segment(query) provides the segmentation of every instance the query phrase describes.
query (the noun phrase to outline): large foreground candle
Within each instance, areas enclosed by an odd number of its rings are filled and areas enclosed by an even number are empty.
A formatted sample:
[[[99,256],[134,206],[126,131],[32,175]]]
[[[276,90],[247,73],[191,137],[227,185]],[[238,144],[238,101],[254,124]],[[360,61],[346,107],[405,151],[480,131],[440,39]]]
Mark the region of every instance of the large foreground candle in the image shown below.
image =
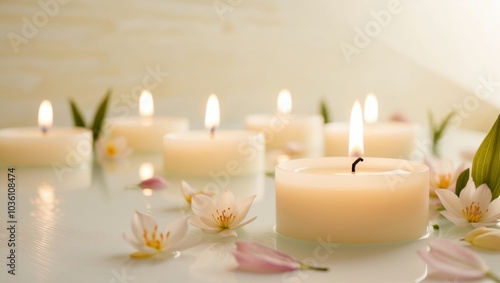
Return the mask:
[[[355,102],[351,116],[351,128],[349,142],[349,154],[353,157],[337,157],[293,160],[277,164],[275,173],[276,191],[276,228],[279,233],[290,237],[314,241],[320,238],[337,243],[378,243],[407,241],[420,238],[426,233],[428,225],[428,194],[429,174],[427,165],[399,159],[388,159],[367,157],[363,159],[363,133],[362,115],[359,102]]]
[[[140,117],[126,117],[110,119],[110,136],[122,136],[126,138],[129,146],[136,152],[161,152],[163,140],[163,136],[168,133],[188,131],[189,126],[189,122],[186,118],[166,116],[153,116],[154,112],[154,107],[152,95],[149,91],[143,91],[139,100],[139,109]]]
[[[0,130],[0,163],[8,165],[52,166],[65,167],[74,167],[84,162],[91,161],[93,155],[92,134],[90,130],[82,128],[52,128],[52,107],[49,101],[43,101],[40,107],[39,114],[39,128],[34,127],[18,128],[8,128]]]
[[[356,173],[352,174],[351,169],[354,158],[348,157],[329,157],[292,160],[278,164],[275,171],[276,193],[276,231],[284,236],[313,241],[320,237],[334,243],[377,243],[407,241],[418,239],[426,233],[428,226],[428,169],[425,165],[397,159],[367,158],[357,166]]]
[[[366,97],[364,116],[365,116],[364,139],[365,152],[366,156],[378,157],[399,158],[408,159],[414,147],[417,133],[417,127],[415,124],[403,122],[377,122],[378,118],[378,104],[375,97],[371,94]],[[345,122],[336,122],[325,125],[324,133],[325,137],[325,156],[344,156],[348,147],[349,137],[349,123]]]
[[[291,115],[292,106],[292,102],[290,94],[287,90],[283,90],[279,93],[277,106],[278,110],[275,115],[261,114],[256,114],[248,116],[245,120],[247,130],[260,131],[264,133],[266,144],[266,149],[269,154],[278,153],[276,154],[288,155],[289,158],[314,157],[318,157],[323,155],[323,118],[319,115]]]
[[[260,174],[264,172],[264,158],[265,148],[263,135],[257,132],[247,131],[226,130],[222,131],[216,129],[219,123],[219,107],[215,95],[211,95],[207,104],[206,126],[207,130],[193,131],[167,134],[164,138],[164,167],[165,171],[168,175],[187,176],[196,176],[209,177],[215,179],[226,179],[236,176],[256,174]]]

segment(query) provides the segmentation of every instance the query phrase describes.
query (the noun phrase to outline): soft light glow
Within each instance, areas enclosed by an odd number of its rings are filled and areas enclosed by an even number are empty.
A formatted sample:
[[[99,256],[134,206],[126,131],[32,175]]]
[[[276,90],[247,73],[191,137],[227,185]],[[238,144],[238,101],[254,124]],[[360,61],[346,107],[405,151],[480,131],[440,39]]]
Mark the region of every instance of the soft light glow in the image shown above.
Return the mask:
[[[152,95],[148,90],[143,90],[140,96],[139,103],[139,112],[141,117],[149,117],[153,116],[154,112],[154,105]]]
[[[360,104],[357,99],[352,109],[350,122],[349,143],[349,156],[357,157],[361,157],[364,153],[363,136],[363,123],[362,112]]]
[[[215,94],[211,94],[208,99],[206,108],[205,121],[205,127],[210,130],[214,129],[219,126],[220,120],[220,114],[219,103],[216,95]]]
[[[53,111],[51,103],[47,100],[43,100],[39,108],[38,119],[38,124],[44,133],[45,132],[52,126],[53,122]]]
[[[376,97],[373,93],[369,93],[366,97],[365,99],[364,110],[364,119],[367,124],[372,124],[377,122],[378,118],[378,102]]]
[[[292,102],[291,95],[289,91],[285,89],[284,89],[279,93],[277,103],[278,112],[285,115],[288,114],[290,114],[292,109]]]
[[[152,178],[154,175],[154,168],[153,164],[149,162],[144,162],[146,163],[142,163],[139,168],[139,175],[141,180],[146,180]]]
[[[148,188],[144,188],[142,191],[143,195],[146,196],[151,196],[153,194],[153,190]]]

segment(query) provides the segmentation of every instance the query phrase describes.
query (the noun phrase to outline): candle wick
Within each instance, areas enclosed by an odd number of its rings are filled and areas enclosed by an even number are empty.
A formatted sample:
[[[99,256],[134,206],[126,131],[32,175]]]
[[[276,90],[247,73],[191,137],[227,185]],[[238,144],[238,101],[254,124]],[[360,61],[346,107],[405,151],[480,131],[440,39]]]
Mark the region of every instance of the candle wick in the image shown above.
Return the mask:
[[[364,161],[363,158],[359,157],[353,162],[352,167],[352,172],[354,175],[356,167],[356,166],[359,162],[363,162]]]
[[[41,130],[43,135],[46,135],[48,131],[48,127],[44,126],[41,126]]]
[[[210,135],[211,139],[213,139],[215,134],[215,127],[216,129],[215,125],[211,127],[210,131]]]

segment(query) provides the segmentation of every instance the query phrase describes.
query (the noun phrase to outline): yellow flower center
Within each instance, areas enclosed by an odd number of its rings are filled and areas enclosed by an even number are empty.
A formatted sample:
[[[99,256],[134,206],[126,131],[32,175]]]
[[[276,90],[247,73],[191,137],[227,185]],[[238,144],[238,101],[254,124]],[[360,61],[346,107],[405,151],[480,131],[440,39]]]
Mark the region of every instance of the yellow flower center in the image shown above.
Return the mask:
[[[218,209],[216,209],[216,214],[218,215],[212,214],[212,216],[213,220],[217,223],[219,227],[224,228],[229,228],[229,225],[234,221],[235,217],[235,215],[234,214],[230,212],[230,208],[227,208],[227,210],[223,210],[220,213]]]
[[[108,144],[106,147],[106,152],[108,156],[114,156],[117,152],[117,151],[116,147],[112,144]]]
[[[155,226],[150,238],[148,231],[145,229],[143,229],[143,235],[146,246],[153,248],[159,251],[163,249],[164,245],[163,246],[164,240],[164,239],[168,239],[170,234],[170,232],[168,232],[165,237],[162,233],[158,233],[158,228],[159,227]]]
[[[487,213],[488,209],[484,211],[482,211],[480,205],[476,203],[473,201],[469,206],[463,209],[462,208],[462,213],[465,217],[470,223],[475,223],[479,222],[483,215]]]
[[[449,187],[451,183],[451,173],[448,173],[444,174],[435,174],[434,183],[434,187],[444,189]]]

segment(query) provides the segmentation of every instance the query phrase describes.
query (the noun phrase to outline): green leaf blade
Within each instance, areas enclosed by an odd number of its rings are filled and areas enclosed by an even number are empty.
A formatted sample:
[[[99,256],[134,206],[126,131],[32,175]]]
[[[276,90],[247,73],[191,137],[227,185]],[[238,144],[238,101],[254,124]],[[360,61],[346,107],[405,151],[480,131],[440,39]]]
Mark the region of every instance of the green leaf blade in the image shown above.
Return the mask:
[[[324,100],[321,100],[320,109],[321,116],[323,117],[324,123],[329,123],[331,122],[329,113],[328,108]]]
[[[476,186],[486,183],[492,192],[493,199],[499,197],[500,193],[500,115],[499,115],[494,125],[479,147],[474,157],[472,167],[472,177]]]
[[[70,103],[73,120],[74,126],[77,127],[86,127],[84,119],[80,111],[75,102],[71,99],[70,98],[69,103]]]
[[[470,169],[468,168],[462,172],[457,179],[455,190],[456,195],[459,196],[461,191],[465,188],[469,179],[470,173]]]
[[[107,108],[109,100],[110,97],[112,92],[111,89],[108,89],[95,114],[91,129],[92,129],[93,133],[94,141],[96,141],[100,135],[103,123],[106,116]]]

